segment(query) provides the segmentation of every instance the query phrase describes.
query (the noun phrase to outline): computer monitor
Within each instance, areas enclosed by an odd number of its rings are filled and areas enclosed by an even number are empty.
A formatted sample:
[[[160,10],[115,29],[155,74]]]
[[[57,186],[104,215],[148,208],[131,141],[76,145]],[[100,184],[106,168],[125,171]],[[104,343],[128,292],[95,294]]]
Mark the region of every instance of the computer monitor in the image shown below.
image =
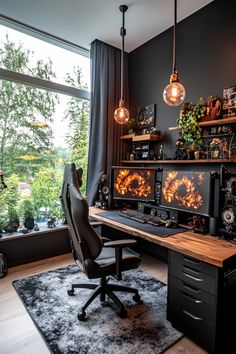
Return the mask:
[[[209,216],[210,214],[211,194],[211,176],[209,172],[195,171],[163,171],[162,179],[161,200],[161,206],[172,209],[189,212],[200,215]]]
[[[154,169],[144,168],[118,167],[112,167],[112,176],[111,180],[112,186],[112,194],[113,200],[134,201],[138,201],[155,202],[155,175],[156,171]]]

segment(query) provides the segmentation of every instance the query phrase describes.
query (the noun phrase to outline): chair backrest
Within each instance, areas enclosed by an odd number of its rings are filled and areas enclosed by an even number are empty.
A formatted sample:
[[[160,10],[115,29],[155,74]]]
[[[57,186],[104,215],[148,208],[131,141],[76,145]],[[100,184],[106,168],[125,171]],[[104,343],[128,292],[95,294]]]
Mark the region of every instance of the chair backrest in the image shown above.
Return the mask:
[[[85,272],[87,273],[86,266],[88,264],[88,260],[94,261],[102,251],[102,241],[89,222],[89,209],[87,201],[80,192],[80,187],[82,183],[82,168],[76,169],[75,163],[65,163],[64,174],[62,190],[60,198],[65,215],[68,224],[74,258],[80,262]]]

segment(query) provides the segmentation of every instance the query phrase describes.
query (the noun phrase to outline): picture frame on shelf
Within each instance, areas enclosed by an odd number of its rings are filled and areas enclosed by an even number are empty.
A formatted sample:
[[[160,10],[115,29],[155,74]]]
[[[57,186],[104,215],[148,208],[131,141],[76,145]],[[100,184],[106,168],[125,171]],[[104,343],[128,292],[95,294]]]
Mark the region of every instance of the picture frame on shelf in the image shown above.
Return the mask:
[[[150,104],[146,106],[139,109],[137,117],[137,128],[142,134],[147,131],[154,127],[156,123],[156,104]]]

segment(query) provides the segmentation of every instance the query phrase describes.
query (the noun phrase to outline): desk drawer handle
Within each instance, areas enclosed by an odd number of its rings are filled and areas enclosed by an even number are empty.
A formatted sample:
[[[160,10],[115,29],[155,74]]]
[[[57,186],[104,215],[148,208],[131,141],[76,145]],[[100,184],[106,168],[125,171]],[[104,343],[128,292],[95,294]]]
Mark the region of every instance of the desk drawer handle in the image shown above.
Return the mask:
[[[182,310],[185,314],[195,320],[202,321],[200,320],[204,320],[200,317],[194,316],[194,315],[185,310]]]
[[[200,300],[199,300],[188,294],[183,291],[181,291],[183,294],[185,296],[195,303],[198,304],[200,304],[204,302]]]
[[[187,271],[188,270],[194,273],[199,274],[200,272],[192,268],[185,265],[184,264],[184,269]]]
[[[201,282],[204,280],[200,278],[197,278],[184,272],[183,273],[185,276],[190,278],[196,281]]]
[[[194,260],[189,258],[184,257],[184,260],[188,262],[190,262],[194,264],[198,264],[202,262],[198,260]]]
[[[191,291],[196,292],[196,293],[201,291],[201,289],[198,289],[190,285],[185,283],[185,282],[182,281],[184,287],[190,290]]]

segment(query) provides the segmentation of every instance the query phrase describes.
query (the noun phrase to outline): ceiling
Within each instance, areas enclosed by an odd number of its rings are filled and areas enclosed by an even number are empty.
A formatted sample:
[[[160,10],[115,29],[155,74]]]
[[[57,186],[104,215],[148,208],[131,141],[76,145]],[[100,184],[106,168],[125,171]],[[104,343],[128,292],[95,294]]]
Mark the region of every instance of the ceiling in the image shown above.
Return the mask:
[[[127,34],[125,41],[125,49],[128,53],[173,25],[173,8],[174,0],[42,0],[38,1],[26,0],[0,0],[0,10],[2,14],[49,33],[88,49],[90,44],[94,39],[98,39],[119,48],[121,47],[120,29],[122,20],[122,15],[118,8],[122,4],[126,4],[129,8],[125,15]],[[195,12],[209,3],[214,0],[178,0],[178,22]]]

